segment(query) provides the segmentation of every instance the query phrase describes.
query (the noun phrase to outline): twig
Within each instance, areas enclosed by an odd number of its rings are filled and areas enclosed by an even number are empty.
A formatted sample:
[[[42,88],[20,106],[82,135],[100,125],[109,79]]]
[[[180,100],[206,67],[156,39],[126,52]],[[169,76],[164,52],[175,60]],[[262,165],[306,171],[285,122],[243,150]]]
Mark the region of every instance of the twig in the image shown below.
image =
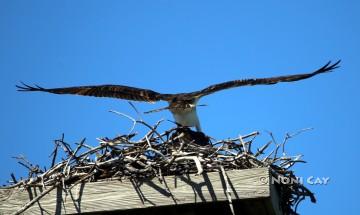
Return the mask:
[[[37,202],[43,197],[57,187],[61,183],[57,182],[56,184],[44,191],[39,195],[34,198],[30,201],[24,205],[24,206],[14,213],[11,215],[18,215],[24,212],[29,208],[35,203]]]
[[[229,181],[228,177],[224,168],[221,164],[220,167],[220,169],[222,173],[222,175],[225,181],[226,190],[226,194],[228,201],[229,205],[232,215],[235,215],[235,213],[232,201],[231,192],[230,188]]]
[[[133,122],[133,124],[128,133],[129,134],[131,134],[133,131],[136,125],[137,121],[133,118],[128,115],[125,114],[114,110],[110,110],[109,112],[114,113],[121,116],[125,117],[129,119]],[[130,104],[132,104],[131,102]]]

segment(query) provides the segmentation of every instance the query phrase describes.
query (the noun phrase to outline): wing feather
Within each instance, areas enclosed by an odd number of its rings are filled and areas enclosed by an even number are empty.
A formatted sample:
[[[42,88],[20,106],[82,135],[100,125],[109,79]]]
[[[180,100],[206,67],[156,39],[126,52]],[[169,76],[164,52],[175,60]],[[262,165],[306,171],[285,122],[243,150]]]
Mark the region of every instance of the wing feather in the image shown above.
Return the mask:
[[[339,67],[340,60],[331,65],[331,60],[329,62],[319,69],[311,73],[299,74],[282,76],[267,78],[256,78],[230,81],[218,84],[212,85],[204,89],[190,93],[184,95],[187,97],[192,97],[199,98],[203,96],[207,95],[223,90],[231,88],[244,86],[265,85],[269,85],[276,84],[280,82],[290,82],[297,81],[309,78],[322,73],[330,72],[335,69]]]
[[[60,88],[52,88],[48,89],[38,86],[39,85],[32,86],[22,83],[22,85],[16,85],[19,91],[23,91],[27,92],[34,91],[38,91],[51,93],[58,94],[72,94],[85,96],[104,97],[123,99],[129,100],[140,101],[153,102],[158,101],[163,99],[166,94],[162,94],[148,89],[144,89],[126,86],[118,85],[109,85],[87,86],[83,86]]]

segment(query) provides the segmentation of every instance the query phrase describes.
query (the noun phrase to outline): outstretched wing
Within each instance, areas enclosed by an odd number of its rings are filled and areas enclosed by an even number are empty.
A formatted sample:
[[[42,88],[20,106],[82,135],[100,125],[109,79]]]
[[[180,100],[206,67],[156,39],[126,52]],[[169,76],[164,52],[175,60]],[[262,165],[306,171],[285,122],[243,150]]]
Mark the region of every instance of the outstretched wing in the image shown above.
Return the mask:
[[[163,99],[166,94],[162,94],[148,89],[144,89],[126,86],[118,85],[109,85],[87,86],[70,87],[62,88],[51,88],[49,89],[43,88],[37,85],[32,86],[22,83],[22,86],[16,85],[19,91],[27,91],[25,92],[34,91],[38,91],[51,93],[58,94],[72,94],[86,96],[102,97],[106,97],[122,99],[138,101],[155,102]]]
[[[247,79],[239,80],[235,80],[222,83],[213,85],[199,91],[196,91],[191,93],[185,94],[186,97],[199,98],[203,96],[208,95],[215,92],[231,88],[244,86],[263,85],[268,85],[275,84],[281,82],[290,82],[297,81],[309,78],[322,73],[330,72],[335,69],[339,67],[340,60],[335,63],[331,65],[331,61],[330,61],[322,67],[319,69],[311,73],[281,76],[268,78]]]
[[[184,99],[192,99],[201,97],[218,91],[236,87],[244,86],[265,85],[275,84],[279,82],[291,82],[309,78],[318,74],[329,72],[339,67],[340,60],[333,64],[328,63],[319,69],[311,73],[274,77],[270,78],[248,79],[230,81],[218,84],[212,85],[202,90],[190,93],[172,94],[162,94],[151,90],[119,85],[109,85],[87,86],[83,86],[60,88],[43,88],[36,85],[32,86],[22,83],[22,86],[16,85],[19,91],[39,91],[57,94],[73,94],[86,96],[105,97],[116,98],[130,100],[152,102],[161,100],[170,101],[174,98],[178,97]]]

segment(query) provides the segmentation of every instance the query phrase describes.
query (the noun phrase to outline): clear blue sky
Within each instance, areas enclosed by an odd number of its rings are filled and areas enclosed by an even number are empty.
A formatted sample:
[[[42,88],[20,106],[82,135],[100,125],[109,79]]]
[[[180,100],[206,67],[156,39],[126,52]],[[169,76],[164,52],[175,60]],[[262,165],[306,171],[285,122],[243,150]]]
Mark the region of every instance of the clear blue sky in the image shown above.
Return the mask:
[[[342,59],[342,67],[334,72],[296,83],[233,89],[204,98],[201,103],[209,105],[198,109],[204,132],[217,139],[231,137],[257,130],[261,131],[270,130],[280,140],[286,132],[311,127],[315,129],[293,139],[287,148],[289,154],[303,154],[308,163],[294,168],[299,176],[331,177],[328,186],[307,186],[316,193],[318,204],[313,204],[308,200],[300,205],[301,214],[357,214],[360,208],[358,202],[358,186],[359,168],[357,156],[359,149],[359,93],[360,3],[354,0],[284,1],[164,1],[40,1],[0,0],[0,66],[1,102],[0,111],[1,162],[0,183],[4,184],[12,171],[18,176],[25,176],[25,170],[10,157],[23,154],[31,161],[44,166],[50,163],[48,156],[53,148],[52,141],[64,133],[68,141],[75,142],[86,136],[88,144],[96,144],[96,137],[106,136],[111,137],[128,131],[129,121],[107,112],[113,109],[136,116],[133,110],[125,101],[119,100],[45,94],[37,93],[27,94],[16,92],[15,85],[21,81],[38,84],[47,87],[58,87],[95,84],[118,84],[149,88],[161,92],[183,92],[200,89],[210,84],[235,79],[250,77],[262,77],[312,71],[330,60]],[[172,119],[166,111],[143,117],[151,123],[161,118]],[[139,110],[144,111],[164,106],[164,102],[153,105],[136,103]]]

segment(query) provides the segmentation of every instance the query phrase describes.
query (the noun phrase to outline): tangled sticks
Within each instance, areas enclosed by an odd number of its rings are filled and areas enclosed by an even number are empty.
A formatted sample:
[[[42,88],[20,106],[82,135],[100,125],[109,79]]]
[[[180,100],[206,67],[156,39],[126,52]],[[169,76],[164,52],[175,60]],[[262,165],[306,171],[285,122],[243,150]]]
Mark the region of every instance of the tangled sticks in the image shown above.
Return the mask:
[[[20,213],[24,211],[48,192],[61,185],[64,189],[71,189],[76,185],[83,182],[117,178],[147,178],[158,177],[161,181],[163,176],[170,175],[179,175],[191,173],[200,174],[204,172],[222,171],[224,175],[226,170],[237,169],[244,169],[264,167],[270,167],[273,177],[296,181],[296,177],[290,169],[295,163],[304,162],[300,156],[285,156],[284,147],[290,138],[308,129],[305,129],[293,134],[287,134],[282,143],[278,144],[270,133],[272,140],[252,152],[253,142],[260,132],[255,132],[232,139],[216,141],[200,132],[196,132],[186,127],[177,127],[161,133],[158,128],[162,121],[158,122],[152,126],[141,120],[135,120],[123,114],[117,113],[131,119],[134,123],[129,134],[118,136],[112,139],[108,138],[98,138],[100,144],[95,147],[88,146],[84,139],[77,144],[75,149],[64,140],[64,135],[59,139],[54,141],[55,148],[52,154],[52,161],[49,170],[43,170],[27,161],[24,157],[17,157],[19,163],[29,169],[29,178],[18,181],[12,173],[12,183],[5,188],[18,187],[48,187],[43,193],[23,207]],[[315,202],[314,195],[302,183],[281,183],[280,179],[278,185],[281,197],[283,211],[287,214],[296,214],[297,205],[306,197],[310,197],[311,201]],[[138,140],[134,140],[138,135],[132,132],[136,124],[141,124],[148,129],[147,133]],[[56,163],[57,157],[61,148],[66,156]],[[272,147],[274,148],[268,153],[264,153]]]

